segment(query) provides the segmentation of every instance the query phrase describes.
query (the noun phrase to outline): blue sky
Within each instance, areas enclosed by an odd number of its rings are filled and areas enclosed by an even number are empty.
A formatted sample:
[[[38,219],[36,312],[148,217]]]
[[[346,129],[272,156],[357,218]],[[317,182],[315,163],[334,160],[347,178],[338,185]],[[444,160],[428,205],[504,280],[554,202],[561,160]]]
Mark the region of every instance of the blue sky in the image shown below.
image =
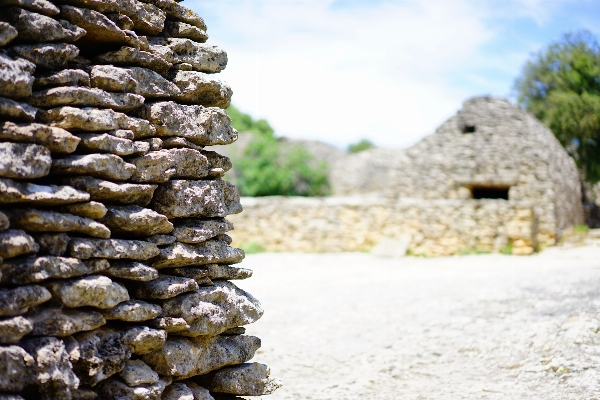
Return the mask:
[[[202,15],[207,23],[210,43],[223,47],[228,52],[229,66],[219,75],[234,88],[233,104],[255,117],[267,119],[279,135],[296,138],[321,140],[340,147],[367,137],[381,147],[401,148],[413,144],[455,113],[468,97],[486,94],[511,98],[513,81],[531,55],[561,37],[564,32],[587,29],[600,37],[600,0],[413,0],[409,1],[281,0],[187,0],[184,4]]]

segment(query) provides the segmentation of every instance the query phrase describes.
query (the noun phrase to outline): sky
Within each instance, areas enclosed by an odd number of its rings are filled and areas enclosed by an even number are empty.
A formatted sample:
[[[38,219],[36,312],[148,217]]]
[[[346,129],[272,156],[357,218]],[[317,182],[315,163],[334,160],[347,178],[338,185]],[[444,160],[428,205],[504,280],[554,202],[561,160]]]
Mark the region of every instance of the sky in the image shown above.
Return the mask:
[[[406,148],[432,132],[444,121],[456,113],[466,99],[480,95],[500,96],[516,102],[512,84],[530,58],[566,33],[586,28],[600,38],[600,0],[252,0],[187,0],[184,4],[203,16],[208,27],[209,43],[224,48],[228,54],[228,67],[218,76],[233,88],[232,104],[256,118],[264,118],[274,127],[277,135],[299,139],[318,140],[343,148],[364,138],[386,148]]]

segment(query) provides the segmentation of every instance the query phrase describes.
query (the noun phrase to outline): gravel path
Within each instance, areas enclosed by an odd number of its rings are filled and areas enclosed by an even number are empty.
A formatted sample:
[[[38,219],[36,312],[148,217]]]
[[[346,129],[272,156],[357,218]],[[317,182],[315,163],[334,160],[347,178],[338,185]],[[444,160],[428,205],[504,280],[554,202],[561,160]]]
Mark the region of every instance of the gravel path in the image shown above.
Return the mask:
[[[248,327],[248,333],[261,337],[263,344],[254,361],[270,364],[272,374],[284,380],[284,386],[267,399],[271,400],[334,399],[546,399],[566,400],[600,399],[600,247],[589,246],[570,249],[553,248],[532,257],[485,255],[427,259],[411,257],[399,259],[377,258],[367,254],[260,254],[248,256],[242,265],[255,270],[253,278],[238,285],[260,299],[266,311],[263,319]]]

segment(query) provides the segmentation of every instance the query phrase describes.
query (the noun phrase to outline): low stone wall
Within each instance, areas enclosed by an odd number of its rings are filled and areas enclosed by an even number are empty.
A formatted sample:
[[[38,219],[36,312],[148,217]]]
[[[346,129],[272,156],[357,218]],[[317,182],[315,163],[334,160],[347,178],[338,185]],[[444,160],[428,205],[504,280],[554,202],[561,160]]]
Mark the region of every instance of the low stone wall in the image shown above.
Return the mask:
[[[514,203],[501,200],[441,200],[403,199],[396,202],[385,200],[354,197],[346,198],[303,198],[266,197],[262,198],[242,198],[243,213],[230,217],[236,228],[232,235],[236,242],[249,248],[253,246],[273,251],[331,252],[354,251],[368,251],[384,239],[409,240],[408,249],[410,253],[431,256],[451,255],[464,252],[512,250],[513,254],[531,254],[536,247],[537,219],[532,206],[526,203]]]

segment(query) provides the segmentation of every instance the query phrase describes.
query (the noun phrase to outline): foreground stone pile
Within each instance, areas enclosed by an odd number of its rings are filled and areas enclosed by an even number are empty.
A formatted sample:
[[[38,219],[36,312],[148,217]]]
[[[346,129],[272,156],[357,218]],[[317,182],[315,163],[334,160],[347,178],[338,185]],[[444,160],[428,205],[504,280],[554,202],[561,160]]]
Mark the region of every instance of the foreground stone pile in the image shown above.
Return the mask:
[[[230,246],[232,240],[226,233],[234,227],[225,217],[242,211],[234,186],[220,179],[232,165],[228,158],[202,148],[209,145],[227,145],[238,138],[224,110],[229,104],[232,90],[213,75],[226,67],[227,55],[222,49],[208,44],[203,18],[173,0],[4,0],[0,1],[0,283],[0,399],[144,399],[193,400],[267,394],[281,386],[265,365],[248,362],[260,346],[260,339],[246,335],[243,326],[259,319],[263,313],[259,302],[230,281],[251,277],[252,271],[230,265],[242,262],[244,251]]]

